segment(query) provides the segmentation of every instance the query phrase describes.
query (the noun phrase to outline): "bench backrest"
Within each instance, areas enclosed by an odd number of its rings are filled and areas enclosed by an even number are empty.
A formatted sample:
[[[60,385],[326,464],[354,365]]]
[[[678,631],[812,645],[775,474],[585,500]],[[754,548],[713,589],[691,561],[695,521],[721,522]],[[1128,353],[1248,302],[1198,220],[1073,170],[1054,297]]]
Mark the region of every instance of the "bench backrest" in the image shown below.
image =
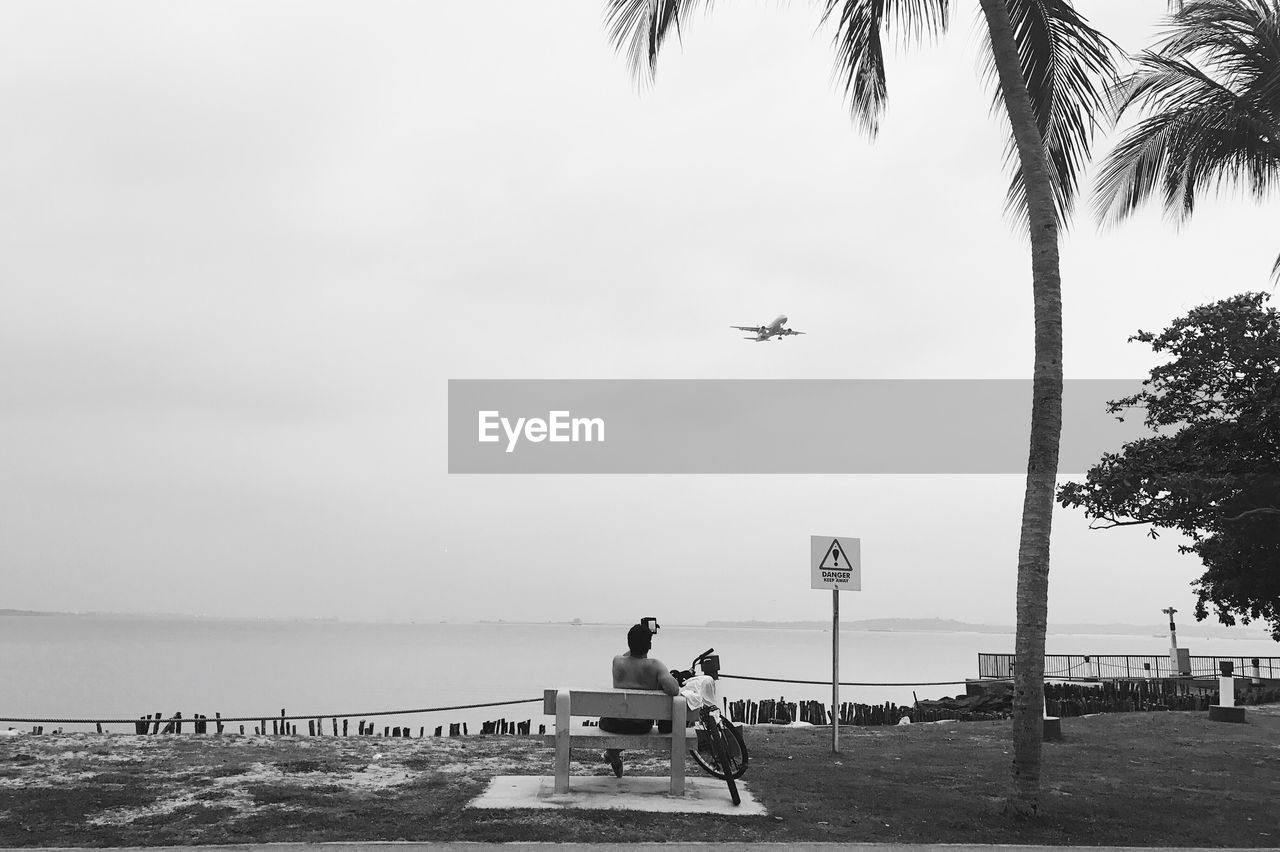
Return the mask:
[[[629,718],[669,720],[673,718],[673,700],[685,701],[682,696],[672,697],[659,690],[609,689],[584,690],[570,688],[570,716],[608,716],[618,718]],[[544,694],[544,712],[548,715],[556,715],[557,689],[545,689]]]

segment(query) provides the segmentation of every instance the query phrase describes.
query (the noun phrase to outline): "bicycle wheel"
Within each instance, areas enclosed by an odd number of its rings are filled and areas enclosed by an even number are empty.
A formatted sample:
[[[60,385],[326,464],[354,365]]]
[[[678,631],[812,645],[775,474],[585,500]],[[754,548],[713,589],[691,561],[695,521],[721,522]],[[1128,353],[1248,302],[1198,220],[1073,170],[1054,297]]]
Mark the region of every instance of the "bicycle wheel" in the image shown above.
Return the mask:
[[[714,716],[704,722],[707,733],[707,747],[690,751],[690,756],[710,775],[723,780],[740,778],[746,771],[748,760],[748,752],[740,729],[718,716]],[[710,747],[717,733],[723,745],[722,755],[718,757]]]
[[[728,744],[732,739],[722,727],[717,726],[711,733],[710,745],[712,755],[716,762],[724,771],[723,778],[726,782],[730,793],[732,803],[736,806],[740,804],[740,796],[732,770],[733,766]]]

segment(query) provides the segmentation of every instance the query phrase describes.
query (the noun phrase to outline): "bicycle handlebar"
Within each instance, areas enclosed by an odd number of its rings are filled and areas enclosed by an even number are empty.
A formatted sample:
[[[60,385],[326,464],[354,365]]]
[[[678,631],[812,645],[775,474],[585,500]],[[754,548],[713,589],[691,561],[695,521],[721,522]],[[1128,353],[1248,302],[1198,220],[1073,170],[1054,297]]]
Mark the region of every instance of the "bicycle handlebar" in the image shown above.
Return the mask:
[[[714,648],[710,648],[695,657],[687,670],[682,671],[673,669],[671,673],[682,687],[686,680],[696,674],[696,670],[699,664],[709,657],[713,655]]]

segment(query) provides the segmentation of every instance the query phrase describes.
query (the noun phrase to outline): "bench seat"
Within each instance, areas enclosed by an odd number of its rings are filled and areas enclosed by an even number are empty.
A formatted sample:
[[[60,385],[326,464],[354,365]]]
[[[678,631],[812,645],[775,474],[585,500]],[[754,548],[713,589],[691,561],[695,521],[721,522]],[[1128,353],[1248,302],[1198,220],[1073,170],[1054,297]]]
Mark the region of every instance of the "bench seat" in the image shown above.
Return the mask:
[[[555,793],[569,793],[570,746],[598,749],[668,749],[671,756],[671,795],[684,796],[684,766],[685,752],[696,745],[696,732],[686,726],[688,711],[684,696],[669,696],[661,691],[621,689],[546,689],[544,693],[544,713],[556,716],[555,733],[544,738],[555,747]],[[577,716],[672,720],[673,733],[660,733],[656,724],[645,734],[617,734],[604,731],[595,726],[572,727],[571,719]]]
[[[646,734],[617,734],[602,730],[596,726],[582,726],[571,728],[571,740],[573,746],[591,747],[596,748],[640,749],[667,748],[671,739],[671,733],[660,733],[656,724]],[[546,745],[554,745],[556,737],[555,733],[542,735]],[[695,732],[687,728],[686,738],[692,740]]]

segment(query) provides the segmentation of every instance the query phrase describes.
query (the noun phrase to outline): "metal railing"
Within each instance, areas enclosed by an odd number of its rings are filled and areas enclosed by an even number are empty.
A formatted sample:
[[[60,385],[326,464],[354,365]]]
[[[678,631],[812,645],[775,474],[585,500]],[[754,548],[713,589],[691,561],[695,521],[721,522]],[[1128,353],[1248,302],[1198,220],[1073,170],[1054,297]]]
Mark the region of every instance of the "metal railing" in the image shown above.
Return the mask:
[[[1045,677],[1049,679],[1077,680],[1082,679],[1095,680],[1186,677],[1177,671],[1168,655],[1045,655]],[[1220,662],[1232,662],[1235,677],[1248,678],[1280,679],[1280,657],[1190,656],[1190,676],[1197,678],[1217,677],[1220,672]],[[1007,679],[1013,676],[1015,658],[1013,654],[978,653],[979,679]]]

